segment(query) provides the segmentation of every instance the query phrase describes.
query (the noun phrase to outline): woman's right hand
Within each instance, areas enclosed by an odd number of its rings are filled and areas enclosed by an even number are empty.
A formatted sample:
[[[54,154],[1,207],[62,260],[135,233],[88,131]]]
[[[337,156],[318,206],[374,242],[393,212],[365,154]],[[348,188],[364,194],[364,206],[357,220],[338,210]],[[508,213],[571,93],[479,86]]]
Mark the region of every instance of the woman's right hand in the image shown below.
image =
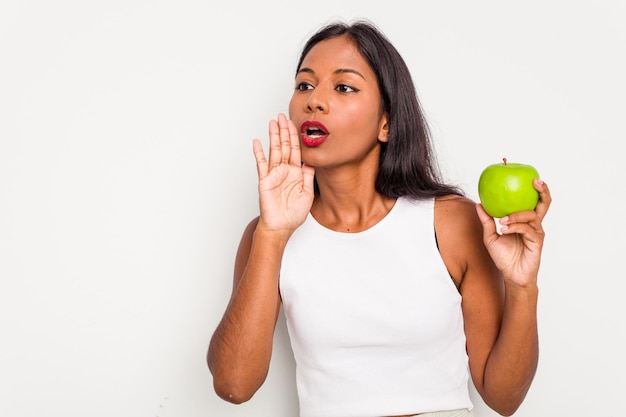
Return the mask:
[[[253,148],[256,161],[259,183],[260,218],[257,228],[263,228],[268,231],[284,232],[290,235],[293,231],[303,223],[311,208],[314,196],[314,167],[302,164],[299,135],[293,122],[280,113],[277,120],[271,120],[269,124],[269,135],[270,139],[269,162],[266,158],[261,142],[257,139],[253,140]]]

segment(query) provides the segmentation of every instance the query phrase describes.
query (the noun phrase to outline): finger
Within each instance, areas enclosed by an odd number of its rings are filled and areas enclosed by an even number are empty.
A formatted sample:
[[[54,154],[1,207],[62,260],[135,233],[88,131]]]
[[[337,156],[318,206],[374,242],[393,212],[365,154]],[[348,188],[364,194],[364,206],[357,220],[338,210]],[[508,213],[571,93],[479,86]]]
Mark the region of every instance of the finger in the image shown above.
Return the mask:
[[[281,151],[280,136],[278,122],[275,120],[270,120],[269,125],[270,151],[269,149],[269,168],[274,167],[279,165],[281,161]]]
[[[498,220],[501,224],[500,231],[503,234],[520,234],[527,241],[540,244],[545,234],[542,226],[541,219],[536,211],[521,211],[504,217]]]
[[[539,200],[535,210],[541,221],[545,216],[550,206],[552,201],[550,191],[546,183],[542,179],[536,178],[533,183],[534,188],[539,192]]]
[[[476,210],[483,227],[483,239],[486,245],[487,244],[495,240],[499,237],[494,219],[488,214],[486,212],[481,204],[476,204]]]
[[[268,163],[264,153],[262,145],[259,139],[253,139],[253,150],[256,162],[257,172],[259,179],[263,179],[267,175],[268,169]]]
[[[291,146],[289,161],[290,164],[296,166],[301,167],[301,154],[299,133],[298,132],[295,125],[292,120],[288,120],[288,125],[290,140],[290,148]]]
[[[278,122],[280,139],[281,155],[281,163],[289,163],[291,151],[291,146],[290,131],[285,114],[278,114]]]
[[[537,230],[528,224],[523,224],[514,224],[510,226],[504,227],[500,230],[503,236],[508,235],[514,236],[521,239],[520,241],[523,245],[525,256],[540,256],[545,236],[543,232]]]
[[[541,220],[538,215],[536,211],[530,210],[525,210],[523,211],[515,212],[501,218],[497,221],[503,226],[506,226],[517,223],[530,224],[538,228],[542,227],[541,226]]]

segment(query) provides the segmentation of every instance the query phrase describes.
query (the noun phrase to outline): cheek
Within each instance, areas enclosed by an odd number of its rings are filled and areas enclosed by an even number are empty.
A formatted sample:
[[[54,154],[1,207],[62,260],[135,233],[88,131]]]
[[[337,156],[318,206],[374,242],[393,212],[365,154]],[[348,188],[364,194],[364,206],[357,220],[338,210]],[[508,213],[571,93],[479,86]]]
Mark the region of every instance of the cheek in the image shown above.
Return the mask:
[[[355,133],[359,133],[359,136],[378,136],[381,114],[379,110],[376,106],[368,105],[355,105],[346,107],[343,118],[346,120],[352,120],[348,127]]]

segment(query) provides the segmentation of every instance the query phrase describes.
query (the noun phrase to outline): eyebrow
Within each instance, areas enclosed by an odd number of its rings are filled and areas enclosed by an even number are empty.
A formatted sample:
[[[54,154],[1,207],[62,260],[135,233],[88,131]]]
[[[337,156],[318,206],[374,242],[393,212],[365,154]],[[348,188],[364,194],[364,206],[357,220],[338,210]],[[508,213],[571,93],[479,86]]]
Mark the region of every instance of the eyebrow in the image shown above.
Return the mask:
[[[366,78],[358,71],[353,69],[345,68],[339,68],[333,72],[333,74],[337,74],[350,73],[355,74],[364,79],[365,80]],[[315,74],[315,70],[314,72],[311,68],[305,67],[301,67],[297,74],[305,72],[306,73]]]

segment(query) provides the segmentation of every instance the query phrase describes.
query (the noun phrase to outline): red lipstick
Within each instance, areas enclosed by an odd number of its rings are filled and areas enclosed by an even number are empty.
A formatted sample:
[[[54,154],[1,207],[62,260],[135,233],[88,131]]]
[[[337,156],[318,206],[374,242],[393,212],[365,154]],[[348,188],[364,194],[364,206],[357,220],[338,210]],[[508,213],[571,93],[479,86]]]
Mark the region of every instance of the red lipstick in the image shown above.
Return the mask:
[[[300,130],[303,144],[309,147],[315,147],[320,145],[327,139],[329,135],[328,130],[323,123],[313,120],[307,120],[301,124]]]

